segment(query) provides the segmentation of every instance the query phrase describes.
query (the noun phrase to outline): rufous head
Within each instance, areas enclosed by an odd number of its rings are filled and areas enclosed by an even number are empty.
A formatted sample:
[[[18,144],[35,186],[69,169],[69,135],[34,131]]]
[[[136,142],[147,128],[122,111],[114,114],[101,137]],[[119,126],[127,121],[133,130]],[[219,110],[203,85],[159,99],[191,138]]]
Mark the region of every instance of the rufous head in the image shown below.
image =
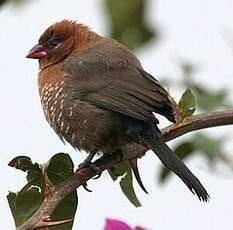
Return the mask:
[[[73,52],[77,52],[81,50],[89,43],[101,37],[91,31],[85,26],[81,24],[75,23],[77,22],[67,20],[63,20],[63,21],[56,23],[52,25],[47,29],[45,31],[40,38],[38,43],[29,51],[26,57],[28,58],[39,59],[40,67],[42,69],[48,66],[58,63],[66,58],[66,57]]]

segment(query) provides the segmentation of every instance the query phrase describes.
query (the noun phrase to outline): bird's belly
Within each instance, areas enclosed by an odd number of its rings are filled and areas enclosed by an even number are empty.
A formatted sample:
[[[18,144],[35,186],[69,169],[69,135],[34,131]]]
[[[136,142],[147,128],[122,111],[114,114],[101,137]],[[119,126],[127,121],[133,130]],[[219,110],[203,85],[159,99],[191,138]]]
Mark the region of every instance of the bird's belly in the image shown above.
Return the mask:
[[[106,141],[106,136],[108,136],[111,129],[111,122],[109,122],[110,119],[108,113],[89,104],[89,103],[77,100],[73,101],[68,98],[66,93],[59,92],[61,93],[52,92],[42,97],[42,105],[45,116],[48,122],[57,134],[63,141],[65,140],[69,143],[75,148],[89,152],[98,151],[101,147]]]

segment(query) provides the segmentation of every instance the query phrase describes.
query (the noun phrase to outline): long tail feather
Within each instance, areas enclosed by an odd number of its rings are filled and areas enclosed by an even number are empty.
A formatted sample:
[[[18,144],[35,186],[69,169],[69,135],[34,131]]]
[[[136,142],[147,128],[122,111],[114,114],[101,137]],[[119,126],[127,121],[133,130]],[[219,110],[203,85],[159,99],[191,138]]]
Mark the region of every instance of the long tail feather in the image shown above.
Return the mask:
[[[158,135],[156,138],[155,135],[150,136],[146,135],[145,136],[141,136],[141,138],[146,145],[155,153],[166,167],[174,172],[186,185],[191,191],[193,193],[197,195],[200,201],[208,202],[209,196],[206,190],[201,183],[193,174],[188,168],[173,152]]]

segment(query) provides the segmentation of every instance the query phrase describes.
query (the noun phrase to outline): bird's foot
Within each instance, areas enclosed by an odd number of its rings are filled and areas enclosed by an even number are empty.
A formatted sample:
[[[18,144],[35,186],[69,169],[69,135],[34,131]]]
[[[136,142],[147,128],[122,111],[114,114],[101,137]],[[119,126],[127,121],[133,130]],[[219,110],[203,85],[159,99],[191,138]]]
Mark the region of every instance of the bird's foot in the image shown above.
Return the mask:
[[[102,172],[102,170],[97,166],[91,162],[95,155],[95,153],[90,153],[86,159],[80,164],[79,163],[78,170],[79,170],[86,167],[89,167],[95,171],[96,171],[96,175],[97,174],[94,178],[93,176],[93,179],[97,179],[101,176]]]

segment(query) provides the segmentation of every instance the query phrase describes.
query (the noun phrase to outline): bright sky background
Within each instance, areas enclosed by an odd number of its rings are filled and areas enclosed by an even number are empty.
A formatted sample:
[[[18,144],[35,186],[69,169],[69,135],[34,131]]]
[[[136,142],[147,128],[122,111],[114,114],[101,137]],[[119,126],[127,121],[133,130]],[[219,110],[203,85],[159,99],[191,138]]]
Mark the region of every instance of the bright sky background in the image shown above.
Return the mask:
[[[0,61],[1,65],[0,72],[1,84],[0,97],[1,111],[0,116],[1,138],[0,159],[0,177],[2,182],[0,188],[0,205],[1,209],[0,222],[0,229],[14,229],[14,224],[6,198],[8,191],[18,191],[26,181],[24,174],[7,166],[10,160],[19,155],[27,155],[37,162],[45,162],[53,155],[58,152],[69,152],[77,166],[87,155],[77,153],[68,145],[64,146],[46,122],[42,113],[37,88],[37,78],[38,66],[37,61],[25,59],[25,54],[37,41],[40,34],[51,24],[64,18],[73,19],[88,25],[97,32],[106,36],[108,29],[102,0],[71,1],[41,0],[31,2],[17,9],[8,6],[0,10]],[[211,197],[210,203],[206,204],[200,203],[196,197],[192,195],[178,178],[173,176],[165,186],[158,185],[155,179],[160,163],[154,155],[151,153],[138,162],[143,179],[150,195],[145,195],[136,185],[137,193],[144,206],[137,209],[132,206],[121,193],[118,184],[114,184],[106,174],[97,181],[90,180],[89,186],[94,192],[89,194],[81,188],[78,190],[79,198],[79,204],[76,216],[74,229],[87,230],[102,230],[106,216],[124,220],[133,225],[139,224],[151,230],[183,230],[187,229],[192,230],[201,229],[210,230],[228,229],[232,228],[233,198],[232,200],[233,188],[232,176],[225,176],[210,172],[206,163],[200,155],[186,163],[205,185]],[[201,82],[215,88],[227,87],[232,90],[233,84],[233,52],[230,48],[233,43],[233,0],[227,0],[178,0],[174,1],[162,0],[155,1],[150,0],[148,6],[148,19],[152,27],[159,25],[162,38],[158,44],[152,42],[137,54],[147,71],[161,79],[161,76],[168,75],[178,80],[177,60],[186,58],[201,64],[201,70],[196,77]],[[232,151],[232,127],[218,128],[209,131],[215,135],[224,135],[231,133],[225,151]],[[170,92],[178,96],[177,92]]]

